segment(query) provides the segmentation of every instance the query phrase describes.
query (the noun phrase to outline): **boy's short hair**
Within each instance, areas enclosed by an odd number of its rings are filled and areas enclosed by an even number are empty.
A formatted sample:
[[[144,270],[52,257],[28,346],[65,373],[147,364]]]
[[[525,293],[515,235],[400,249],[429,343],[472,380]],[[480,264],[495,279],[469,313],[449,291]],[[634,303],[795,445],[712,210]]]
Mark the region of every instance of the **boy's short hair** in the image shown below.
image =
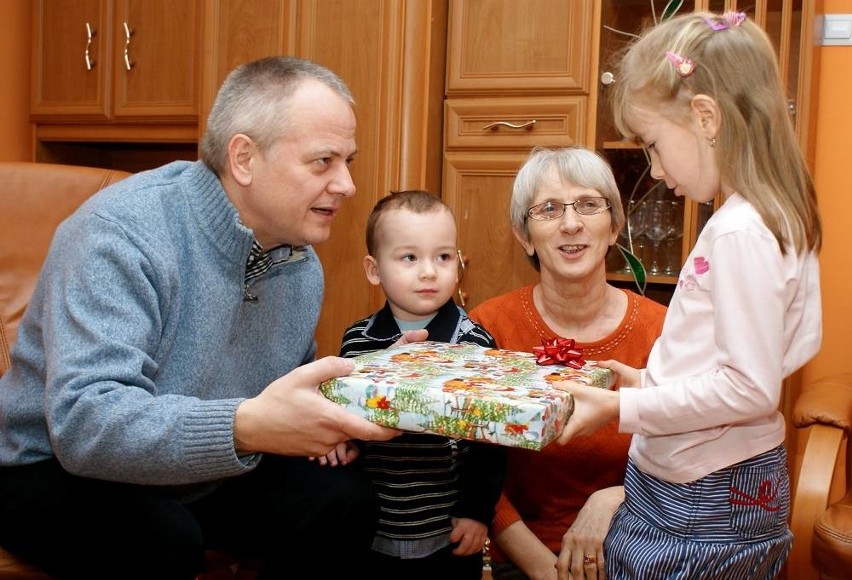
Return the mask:
[[[368,254],[375,257],[378,249],[379,219],[389,211],[403,209],[419,214],[429,213],[436,210],[444,210],[453,215],[451,208],[436,195],[424,190],[407,190],[394,192],[378,200],[368,218],[366,230],[366,242]]]

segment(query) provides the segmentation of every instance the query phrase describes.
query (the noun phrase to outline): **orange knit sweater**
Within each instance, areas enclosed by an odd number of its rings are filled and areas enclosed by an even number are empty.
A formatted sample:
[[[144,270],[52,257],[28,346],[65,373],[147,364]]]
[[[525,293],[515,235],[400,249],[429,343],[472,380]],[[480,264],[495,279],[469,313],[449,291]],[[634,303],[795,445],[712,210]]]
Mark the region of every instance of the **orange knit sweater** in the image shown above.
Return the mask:
[[[533,533],[556,554],[560,552],[562,537],[590,495],[600,489],[623,484],[631,435],[617,433],[617,421],[613,422],[592,436],[576,438],[564,446],[554,443],[539,451],[508,448],[508,468],[502,496],[498,504],[491,534],[494,538],[515,521],[523,520]],[[544,339],[554,338],[555,334],[545,323],[534,306],[531,285],[488,300],[472,310],[468,315],[493,335],[500,348],[529,352]],[[665,306],[626,290],[628,306],[625,318],[613,333],[596,342],[580,344],[585,358],[592,360],[616,359],[636,368],[644,368],[652,345],[660,332],[665,314]],[[506,559],[493,543],[491,556],[496,563]]]

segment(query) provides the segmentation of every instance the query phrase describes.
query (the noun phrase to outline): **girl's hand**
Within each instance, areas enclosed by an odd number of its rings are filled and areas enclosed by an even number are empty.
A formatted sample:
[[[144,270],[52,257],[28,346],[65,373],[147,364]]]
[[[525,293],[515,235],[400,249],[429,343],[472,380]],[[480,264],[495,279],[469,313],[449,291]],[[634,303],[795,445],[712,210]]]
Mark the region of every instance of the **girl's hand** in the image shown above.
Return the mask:
[[[557,444],[565,444],[576,435],[590,435],[619,416],[619,392],[585,385],[569,381],[554,382],[554,387],[572,394],[574,398],[574,411],[557,440]]]
[[[615,374],[615,383],[619,388],[626,387],[637,387],[641,385],[641,371],[615,360],[604,360],[602,361],[596,361],[596,366],[609,369]]]

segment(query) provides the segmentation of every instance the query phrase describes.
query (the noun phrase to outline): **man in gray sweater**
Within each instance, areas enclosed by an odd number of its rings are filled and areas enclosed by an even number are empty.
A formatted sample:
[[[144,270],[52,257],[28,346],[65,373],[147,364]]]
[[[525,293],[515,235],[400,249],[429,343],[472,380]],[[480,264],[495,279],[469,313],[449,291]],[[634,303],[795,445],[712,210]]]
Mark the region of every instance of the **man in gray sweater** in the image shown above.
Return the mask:
[[[217,96],[202,143],[202,162],[175,162],[131,177],[93,197],[59,227],[12,352],[12,367],[0,380],[0,545],[60,578],[193,578],[202,568],[204,549],[223,548],[262,560],[265,577],[337,577],[337,571],[354,572],[369,547],[376,516],[371,488],[348,468],[324,469],[305,457],[323,455],[347,439],[386,439],[398,434],[353,416],[318,393],[320,381],[350,372],[353,363],[333,357],[315,361],[314,335],[323,295],[323,270],[311,245],[325,241],[342,202],[356,192],[348,167],[356,152],[355,122],[350,91],[335,74],[311,62],[275,56],[245,65],[231,73]]]

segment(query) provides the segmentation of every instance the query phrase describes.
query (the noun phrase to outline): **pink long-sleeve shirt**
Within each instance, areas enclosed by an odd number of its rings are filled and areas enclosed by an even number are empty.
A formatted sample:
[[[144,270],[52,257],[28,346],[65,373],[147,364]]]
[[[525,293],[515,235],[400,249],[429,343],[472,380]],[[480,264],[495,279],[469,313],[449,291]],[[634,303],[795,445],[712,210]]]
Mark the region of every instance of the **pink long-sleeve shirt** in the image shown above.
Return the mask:
[[[620,431],[634,433],[629,455],[641,471],[674,483],[686,483],[775,447],[785,440],[785,421],[778,409],[783,379],[802,366],[819,351],[822,331],[818,257],[814,253],[782,255],[777,242],[751,204],[734,193],[707,222],[684,266],[668,310],[661,335],[651,351],[640,388],[620,390]]]

